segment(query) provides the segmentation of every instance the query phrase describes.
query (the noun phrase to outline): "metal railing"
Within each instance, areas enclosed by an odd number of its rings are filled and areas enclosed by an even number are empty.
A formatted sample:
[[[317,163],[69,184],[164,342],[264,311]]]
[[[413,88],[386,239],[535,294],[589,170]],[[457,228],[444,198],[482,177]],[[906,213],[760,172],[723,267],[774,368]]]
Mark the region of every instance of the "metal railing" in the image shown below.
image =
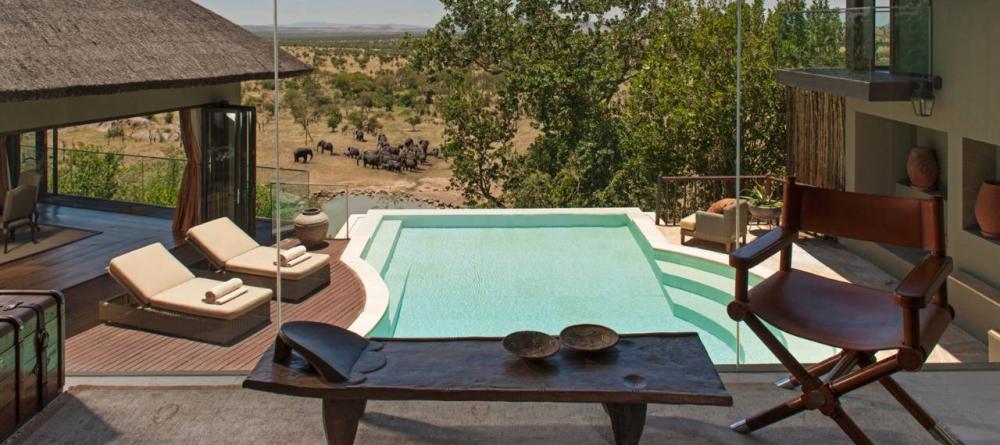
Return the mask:
[[[779,13],[777,52],[779,66],[788,69],[820,69],[830,71],[839,71],[859,78],[869,77],[877,71],[887,71],[897,74],[924,76],[933,73],[932,26],[932,10],[930,6],[869,7],[834,9],[821,9]]]
[[[169,207],[176,206],[187,161],[182,159],[104,152],[76,149],[55,149],[58,162],[50,163],[49,181],[51,186],[57,174],[58,180],[58,194]],[[58,166],[56,170],[52,171],[53,164]]]
[[[656,225],[677,225],[680,220],[700,210],[707,210],[714,202],[727,197],[734,197],[736,176],[662,176],[657,179],[656,192]],[[782,186],[784,180],[770,175],[742,176],[741,188],[745,197],[754,187],[762,187],[765,194],[775,199],[782,199]]]

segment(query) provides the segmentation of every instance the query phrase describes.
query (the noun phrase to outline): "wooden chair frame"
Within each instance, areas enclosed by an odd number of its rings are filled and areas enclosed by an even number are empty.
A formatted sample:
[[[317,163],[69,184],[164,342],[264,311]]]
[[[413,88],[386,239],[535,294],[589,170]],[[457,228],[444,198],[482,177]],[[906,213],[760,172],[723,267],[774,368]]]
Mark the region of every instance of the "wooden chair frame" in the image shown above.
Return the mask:
[[[946,280],[952,269],[952,260],[945,255],[941,199],[913,200],[827,190],[797,184],[792,176],[785,182],[785,203],[780,227],[733,253],[729,262],[735,269],[736,286],[735,299],[728,307],[730,317],[747,325],[789,372],[790,376],[775,383],[784,388],[800,388],[803,395],[730,425],[734,431],[747,434],[807,410],[817,410],[837,423],[855,444],[873,443],[841,406],[839,397],[877,381],[940,443],[959,444],[890,376],[898,371],[919,371],[943,331],[923,332],[920,311],[931,304],[947,309],[953,320],[954,312],[948,304]],[[812,231],[840,237],[922,248],[930,253],[901,283],[891,295],[903,313],[899,344],[894,355],[877,361],[874,350],[854,350],[826,342],[843,350],[839,353],[808,368],[795,359],[751,308],[748,282],[749,270],[780,251],[780,272],[792,271],[792,246],[800,231]]]

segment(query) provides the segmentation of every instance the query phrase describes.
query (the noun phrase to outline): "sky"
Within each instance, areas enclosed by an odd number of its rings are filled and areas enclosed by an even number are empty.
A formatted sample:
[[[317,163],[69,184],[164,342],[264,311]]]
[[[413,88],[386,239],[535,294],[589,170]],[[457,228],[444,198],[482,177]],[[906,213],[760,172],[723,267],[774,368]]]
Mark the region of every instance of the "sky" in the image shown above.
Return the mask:
[[[342,24],[394,24],[413,25],[430,27],[437,23],[444,11],[439,0],[279,0],[279,22],[285,24],[304,22],[322,22]],[[243,25],[264,25],[272,23],[273,0],[194,0],[233,22]],[[844,0],[832,0],[832,6],[843,6]],[[776,0],[765,0],[765,4],[770,8]]]
[[[279,0],[279,23],[288,24],[303,22],[321,22],[343,24],[396,24],[413,25],[431,27],[443,16],[443,9],[439,0]],[[264,25],[273,23],[273,0],[193,0],[239,25]]]

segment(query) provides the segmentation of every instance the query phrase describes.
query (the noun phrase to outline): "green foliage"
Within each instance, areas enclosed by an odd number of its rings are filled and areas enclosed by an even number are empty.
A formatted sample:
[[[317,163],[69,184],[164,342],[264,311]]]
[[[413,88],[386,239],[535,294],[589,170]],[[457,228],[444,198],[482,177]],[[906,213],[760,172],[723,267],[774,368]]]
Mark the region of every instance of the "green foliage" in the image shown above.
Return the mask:
[[[512,102],[498,103],[496,97],[468,83],[456,83],[454,92],[443,102],[442,111],[447,123],[442,151],[444,156],[453,160],[451,186],[461,190],[468,206],[501,206],[503,201],[497,196],[499,186],[509,175],[508,166],[513,156],[512,140],[515,133],[515,110]]]
[[[186,164],[186,160],[174,158],[158,158],[123,155],[120,149],[88,145],[79,145],[76,149],[64,150],[59,162],[60,194],[171,207],[176,206]],[[170,155],[176,155],[181,151],[177,147]]]
[[[724,0],[617,0],[589,1],[539,0],[443,0],[446,16],[424,36],[405,43],[413,52],[413,66],[444,87],[434,93],[448,95],[442,110],[448,129],[446,151],[455,161],[454,182],[471,204],[530,206],[652,206],[657,175],[732,174],[735,170],[735,103],[736,3]],[[757,174],[773,172],[783,165],[785,137],[783,91],[774,79],[778,17],[767,13],[762,0],[754,0],[744,6],[742,71],[744,171]],[[505,122],[527,121],[542,133],[522,155],[505,149],[510,139]],[[503,110],[502,124],[485,118]],[[481,93],[471,94],[467,83],[476,82]],[[810,24],[805,30],[818,36],[823,31]],[[496,95],[486,100],[476,95]]]
[[[328,111],[329,113],[326,123],[331,132],[336,132],[340,126],[344,119],[342,114],[339,109],[333,107]]]
[[[118,188],[117,177],[123,168],[120,150],[107,149],[103,154],[97,151],[105,148],[94,146],[80,146],[82,150],[67,150],[64,157],[60,161],[60,193],[69,195],[107,199],[114,199]]]
[[[406,118],[405,122],[408,123],[413,131],[416,131],[417,126],[421,124],[422,122],[422,118],[418,115],[413,115]]]
[[[744,197],[750,205],[763,208],[779,208],[783,207],[783,201],[774,197],[774,193],[768,190],[761,184],[756,184]]]
[[[319,122],[322,116],[326,115],[334,109],[332,99],[322,91],[312,76],[305,76],[298,82],[289,82],[287,91],[284,100],[295,122],[301,126],[305,134],[307,143],[312,141],[310,126]]]

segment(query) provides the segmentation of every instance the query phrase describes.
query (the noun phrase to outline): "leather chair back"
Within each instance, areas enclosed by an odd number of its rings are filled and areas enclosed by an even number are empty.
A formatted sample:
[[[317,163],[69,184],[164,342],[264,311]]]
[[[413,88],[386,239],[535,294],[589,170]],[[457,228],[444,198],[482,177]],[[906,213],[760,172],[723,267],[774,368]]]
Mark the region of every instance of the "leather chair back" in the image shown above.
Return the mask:
[[[785,185],[784,205],[782,217],[782,226],[791,230],[816,232],[831,236],[921,249],[943,256],[945,249],[943,214],[943,202],[942,198],[924,199],[915,199],[883,196],[826,189],[797,184],[794,178],[789,178]]]

